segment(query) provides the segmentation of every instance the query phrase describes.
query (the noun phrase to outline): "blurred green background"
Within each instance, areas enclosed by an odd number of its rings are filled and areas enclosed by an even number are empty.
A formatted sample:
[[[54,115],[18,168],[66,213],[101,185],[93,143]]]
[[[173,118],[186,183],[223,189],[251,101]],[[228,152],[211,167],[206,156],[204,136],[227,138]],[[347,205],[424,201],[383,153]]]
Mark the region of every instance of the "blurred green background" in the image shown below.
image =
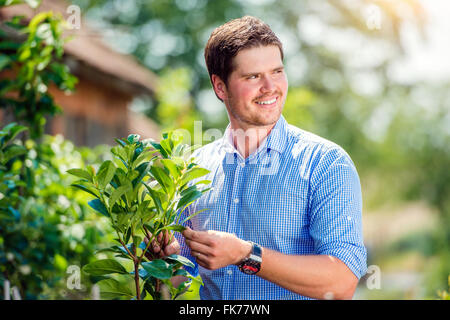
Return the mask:
[[[433,0],[366,1],[258,0],[130,0],[14,1],[2,0],[0,34],[0,104],[2,127],[14,121],[27,126],[29,130],[21,132],[14,143],[26,149],[0,164],[0,286],[7,280],[19,289],[22,299],[95,299],[95,280],[81,273],[81,289],[69,289],[70,275],[66,268],[71,265],[81,266],[92,260],[96,249],[106,246],[112,237],[106,221],[94,214],[86,204],[89,197],[68,187],[73,180],[65,173],[69,168],[98,163],[108,155],[108,144],[125,131],[114,131],[119,125],[104,131],[111,141],[98,139],[102,135],[82,122],[84,116],[92,120],[95,127],[119,112],[135,115],[127,128],[128,132],[138,132],[137,114],[153,125],[149,136],[168,130],[183,128],[194,134],[194,121],[202,121],[202,132],[223,132],[228,122],[227,112],[212,91],[203,57],[203,48],[212,30],[224,22],[247,14],[257,16],[270,25],[284,44],[286,70],[290,87],[283,113],[288,122],[338,143],[350,154],[359,172],[363,194],[363,226],[368,255],[369,273],[360,281],[354,299],[437,299],[445,297],[450,273],[450,71],[449,21],[445,15],[450,9],[448,2]],[[99,90],[111,80],[118,89],[128,93],[124,111],[107,100],[96,100],[87,93],[70,105],[65,96],[75,97],[89,86],[87,80],[96,78]],[[3,10],[18,6],[32,10],[19,9],[15,12],[33,16],[46,9],[60,9],[61,16],[45,17],[46,27],[23,28],[30,20],[15,19]],[[103,42],[109,53],[104,56],[87,45],[84,53],[68,46],[81,40]],[[129,63],[119,72],[121,60],[113,60],[113,54],[136,61],[136,73]],[[182,298],[198,299],[197,286]],[[58,32],[62,20],[68,22],[69,31]],[[102,120],[101,107],[109,112]],[[108,79],[99,77],[110,72]],[[58,41],[69,36],[68,42]]]

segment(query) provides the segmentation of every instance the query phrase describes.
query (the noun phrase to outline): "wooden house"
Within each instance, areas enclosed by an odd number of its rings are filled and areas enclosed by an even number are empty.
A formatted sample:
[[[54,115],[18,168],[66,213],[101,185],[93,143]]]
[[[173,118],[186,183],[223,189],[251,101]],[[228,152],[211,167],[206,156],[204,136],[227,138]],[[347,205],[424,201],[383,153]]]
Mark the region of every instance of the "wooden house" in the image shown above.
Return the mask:
[[[79,80],[74,93],[66,94],[53,87],[49,87],[49,91],[54,98],[56,103],[63,108],[63,114],[49,119],[46,128],[46,133],[53,134],[61,134],[79,146],[94,146],[100,144],[115,144],[114,138],[126,136],[130,133],[137,133],[146,138],[159,139],[160,134],[158,126],[149,118],[131,111],[129,107],[134,98],[141,95],[154,96],[158,80],[156,75],[136,61],[133,57],[116,52],[101,41],[101,35],[92,30],[82,19],[80,28],[69,31],[74,38],[65,44],[64,60],[72,72]],[[43,0],[38,9],[33,9],[26,5],[16,5],[0,9],[0,20],[4,21],[15,15],[23,15],[29,18],[42,11],[60,12],[66,19],[69,3],[59,0]],[[4,124],[12,120],[11,115],[0,109],[0,123]]]

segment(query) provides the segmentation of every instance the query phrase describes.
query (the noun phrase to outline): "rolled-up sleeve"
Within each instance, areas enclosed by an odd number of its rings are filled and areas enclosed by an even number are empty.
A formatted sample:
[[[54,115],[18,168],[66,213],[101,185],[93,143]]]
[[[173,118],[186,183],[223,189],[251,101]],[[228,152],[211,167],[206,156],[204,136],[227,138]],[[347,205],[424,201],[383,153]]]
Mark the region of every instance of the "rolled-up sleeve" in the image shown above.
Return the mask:
[[[345,151],[337,147],[326,151],[314,170],[311,177],[310,226],[310,234],[314,241],[314,249],[317,254],[330,255],[340,259],[355,275],[359,280],[367,271],[367,252],[363,242],[362,221],[362,198],[360,181],[354,163]]]

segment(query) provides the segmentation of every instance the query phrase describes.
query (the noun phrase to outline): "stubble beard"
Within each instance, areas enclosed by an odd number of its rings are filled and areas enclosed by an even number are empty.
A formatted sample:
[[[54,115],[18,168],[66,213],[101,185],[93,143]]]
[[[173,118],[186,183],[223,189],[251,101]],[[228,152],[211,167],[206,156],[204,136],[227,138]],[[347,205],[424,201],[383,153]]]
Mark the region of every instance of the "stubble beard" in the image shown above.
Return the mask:
[[[236,104],[233,96],[228,96],[229,105],[228,109],[232,117],[239,121],[242,125],[248,128],[261,127],[267,127],[272,125],[276,123],[281,115],[282,105],[280,109],[280,102],[283,103],[284,101],[277,102],[276,111],[271,109],[267,117],[266,114],[268,113],[263,111],[266,111],[262,109],[260,113],[256,108],[247,108],[243,111],[247,110],[250,111],[250,114],[246,114],[238,111],[235,106]],[[277,96],[281,99],[282,95],[277,92]]]

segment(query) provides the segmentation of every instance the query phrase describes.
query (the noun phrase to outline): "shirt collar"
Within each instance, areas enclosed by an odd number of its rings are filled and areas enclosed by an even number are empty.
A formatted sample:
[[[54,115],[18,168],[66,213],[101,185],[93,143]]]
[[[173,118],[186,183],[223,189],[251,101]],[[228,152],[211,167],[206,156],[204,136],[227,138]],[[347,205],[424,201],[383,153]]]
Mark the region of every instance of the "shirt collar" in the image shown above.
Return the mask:
[[[286,145],[287,131],[287,123],[282,114],[275,125],[272,129],[268,136],[262,143],[256,152],[265,146],[267,149],[271,149],[276,151],[282,153]],[[234,146],[232,139],[231,132],[231,124],[228,124],[223,137],[223,147],[226,153],[231,153],[238,152]]]

